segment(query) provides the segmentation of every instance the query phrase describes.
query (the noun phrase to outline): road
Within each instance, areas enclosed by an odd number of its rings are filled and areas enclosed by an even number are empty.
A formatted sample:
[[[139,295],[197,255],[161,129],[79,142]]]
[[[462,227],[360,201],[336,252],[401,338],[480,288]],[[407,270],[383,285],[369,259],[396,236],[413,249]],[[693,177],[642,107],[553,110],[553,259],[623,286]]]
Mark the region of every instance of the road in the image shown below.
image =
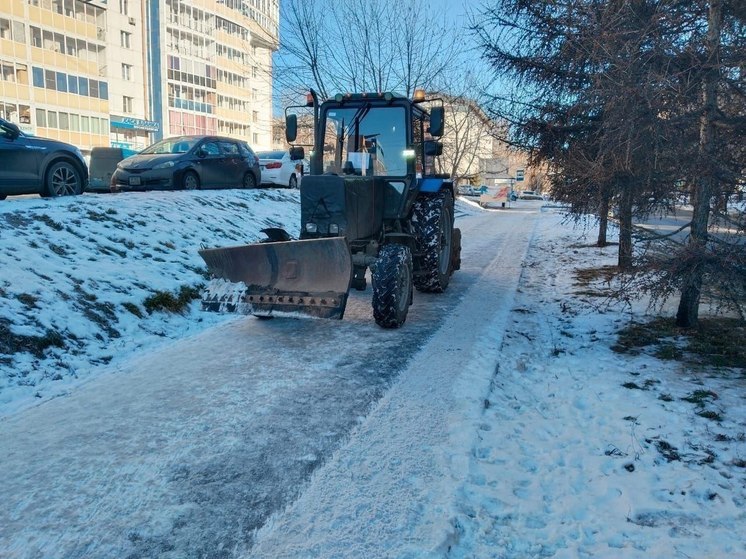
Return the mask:
[[[677,207],[675,214],[669,214],[661,216],[657,215],[650,215],[634,224],[637,226],[653,233],[653,238],[660,236],[665,236],[673,241],[681,244],[687,241],[689,234],[689,229],[688,225],[692,218],[693,212],[690,207]],[[709,231],[711,235],[732,242],[736,239],[735,235],[740,235],[738,228],[718,220],[711,215],[709,219]]]
[[[383,331],[373,324],[369,302],[370,292],[353,292],[344,321],[278,319],[266,321],[242,317],[132,361],[121,371],[92,380],[69,395],[27,410],[0,423],[3,455],[0,459],[0,559],[117,557],[126,558],[226,558],[250,555],[257,530],[297,499],[313,473],[350,442],[351,434],[399,378],[413,370],[444,374],[438,366],[458,368],[458,357],[471,355],[470,340],[495,329],[492,312],[507,313],[539,210],[539,205],[457,218],[463,233],[463,268],[455,274],[447,294],[417,294],[403,330]]]

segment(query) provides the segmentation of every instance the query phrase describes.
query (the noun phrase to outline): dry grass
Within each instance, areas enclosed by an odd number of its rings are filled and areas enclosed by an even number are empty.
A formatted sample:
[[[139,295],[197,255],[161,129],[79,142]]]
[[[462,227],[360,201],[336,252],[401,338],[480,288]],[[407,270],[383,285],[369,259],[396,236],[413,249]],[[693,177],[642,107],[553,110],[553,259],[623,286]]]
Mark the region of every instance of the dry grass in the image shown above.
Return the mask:
[[[673,318],[657,318],[648,322],[632,324],[619,331],[618,343],[611,349],[620,353],[639,353],[644,350],[660,358],[710,366],[746,369],[746,323],[740,320],[731,318],[703,318],[697,329],[683,329],[676,326]]]

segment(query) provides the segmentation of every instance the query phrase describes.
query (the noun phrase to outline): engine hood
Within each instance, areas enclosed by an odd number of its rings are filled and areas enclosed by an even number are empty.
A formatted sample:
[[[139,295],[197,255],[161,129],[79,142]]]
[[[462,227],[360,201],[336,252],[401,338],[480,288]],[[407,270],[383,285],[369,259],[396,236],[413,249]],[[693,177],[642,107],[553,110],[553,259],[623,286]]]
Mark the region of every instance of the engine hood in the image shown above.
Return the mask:
[[[124,169],[150,169],[157,165],[170,161],[176,162],[185,155],[183,154],[139,154],[137,155],[131,156],[121,161],[118,166]]]

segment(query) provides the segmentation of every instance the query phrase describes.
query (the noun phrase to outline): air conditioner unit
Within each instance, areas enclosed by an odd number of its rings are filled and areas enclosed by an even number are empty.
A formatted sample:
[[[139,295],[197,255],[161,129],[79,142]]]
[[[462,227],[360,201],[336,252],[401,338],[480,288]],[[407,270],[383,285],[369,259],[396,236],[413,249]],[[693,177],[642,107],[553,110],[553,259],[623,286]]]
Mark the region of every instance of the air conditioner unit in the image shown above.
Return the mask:
[[[136,25],[136,21],[134,17],[129,17],[128,20],[129,24],[132,25]]]

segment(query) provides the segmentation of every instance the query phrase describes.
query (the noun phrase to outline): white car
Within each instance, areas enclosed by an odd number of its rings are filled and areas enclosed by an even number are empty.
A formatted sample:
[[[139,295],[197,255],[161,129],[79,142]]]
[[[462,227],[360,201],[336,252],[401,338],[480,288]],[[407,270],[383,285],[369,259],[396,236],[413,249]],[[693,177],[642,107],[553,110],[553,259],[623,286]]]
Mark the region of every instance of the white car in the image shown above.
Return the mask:
[[[261,172],[261,184],[274,185],[292,188],[297,188],[304,172],[300,169],[304,166],[304,162],[300,160],[292,160],[289,151],[285,150],[275,150],[273,151],[261,151],[255,152],[259,160]]]
[[[544,200],[543,196],[534,191],[530,190],[524,190],[519,196],[520,199],[525,200]]]

